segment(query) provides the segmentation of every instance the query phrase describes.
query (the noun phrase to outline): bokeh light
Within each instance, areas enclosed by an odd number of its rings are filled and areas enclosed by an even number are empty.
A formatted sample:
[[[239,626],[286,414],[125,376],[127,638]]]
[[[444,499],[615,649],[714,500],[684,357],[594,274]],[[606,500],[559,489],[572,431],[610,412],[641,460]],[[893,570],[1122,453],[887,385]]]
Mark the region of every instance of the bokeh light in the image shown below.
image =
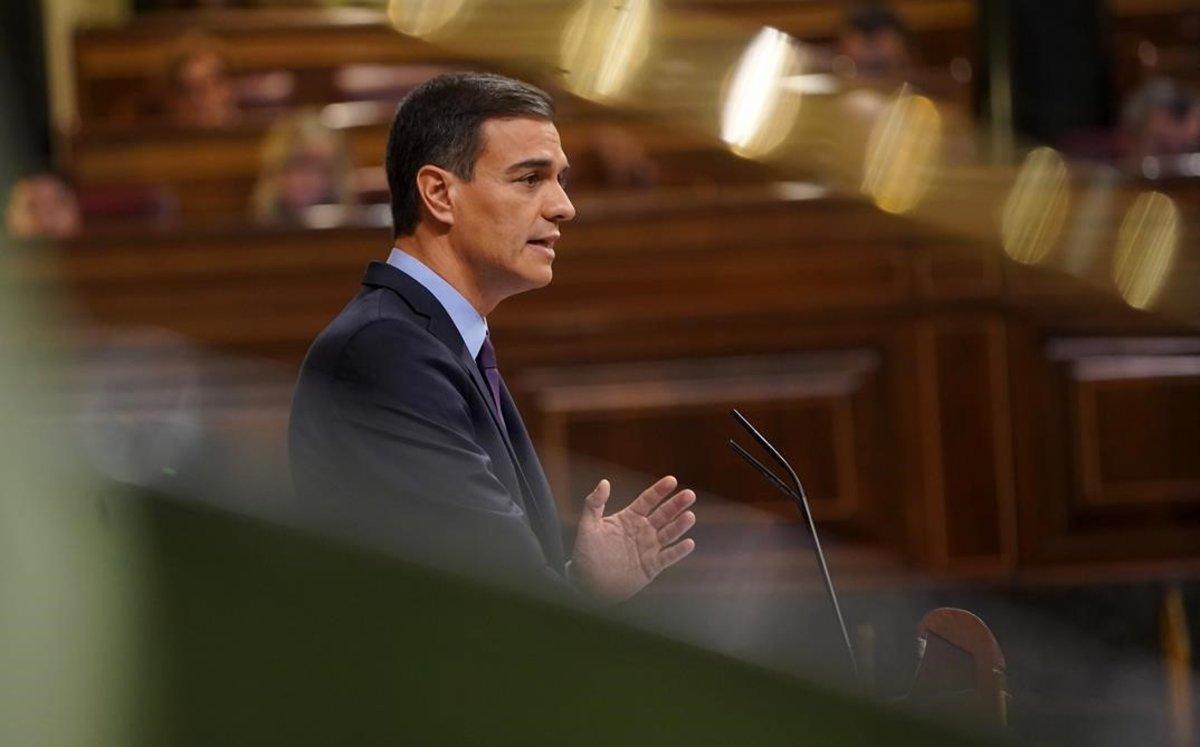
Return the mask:
[[[390,24],[399,32],[407,35],[419,37],[428,37],[445,28],[450,22],[463,13],[467,4],[467,0],[389,0],[387,12]]]
[[[575,94],[593,100],[608,102],[619,97],[647,56],[650,46],[653,12],[652,0],[628,0],[618,3],[607,0],[587,0],[571,18],[564,32],[561,59],[564,85]]]
[[[1001,233],[1003,248],[1010,258],[1025,264],[1036,264],[1044,260],[1061,236],[1068,212],[1069,192],[1069,173],[1066,163],[1056,151],[1048,147],[1039,147],[1029,153],[1005,202],[1001,222]]]
[[[902,90],[881,114],[873,126],[867,145],[862,192],[871,198],[880,209],[893,214],[904,214],[913,210],[928,191],[939,154],[942,137],[942,121],[936,106],[930,99]]]
[[[1112,277],[1121,295],[1129,305],[1141,309],[1149,307],[1158,295],[1170,269],[1180,239],[1180,222],[1179,211],[1172,199],[1159,192],[1147,192],[1140,195],[1127,212],[1120,226],[1112,268]]]
[[[723,98],[721,126],[721,137],[736,154],[749,158],[757,158],[768,154],[782,142],[792,127],[800,104],[800,97],[786,85],[787,79],[800,73],[802,60],[799,50],[788,35],[774,28],[764,27],[749,45],[736,66]]]

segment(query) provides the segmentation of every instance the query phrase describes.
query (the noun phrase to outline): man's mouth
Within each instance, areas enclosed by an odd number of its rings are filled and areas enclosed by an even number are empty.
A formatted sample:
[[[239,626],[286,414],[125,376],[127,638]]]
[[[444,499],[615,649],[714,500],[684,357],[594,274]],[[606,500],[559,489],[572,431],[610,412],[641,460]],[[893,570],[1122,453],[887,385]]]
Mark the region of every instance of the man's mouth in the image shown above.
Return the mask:
[[[539,238],[529,239],[527,243],[543,247],[552,251],[555,243],[559,239],[557,235]]]

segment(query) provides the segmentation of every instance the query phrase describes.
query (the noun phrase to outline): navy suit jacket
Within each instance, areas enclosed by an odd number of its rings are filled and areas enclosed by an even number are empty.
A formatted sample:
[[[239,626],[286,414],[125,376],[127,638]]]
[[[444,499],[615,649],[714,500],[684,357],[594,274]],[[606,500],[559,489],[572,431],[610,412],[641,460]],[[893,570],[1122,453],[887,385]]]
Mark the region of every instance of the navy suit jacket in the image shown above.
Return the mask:
[[[314,509],[327,528],[345,531],[374,545],[469,572],[499,573],[523,584],[533,581],[560,589],[568,586],[564,579],[565,552],[552,494],[526,430],[507,388],[501,388],[502,419],[498,417],[487,383],[446,311],[432,294],[413,278],[386,263],[372,262],[367,269],[361,291],[317,338],[305,358],[293,399],[289,431],[289,456],[296,493],[307,508]]]

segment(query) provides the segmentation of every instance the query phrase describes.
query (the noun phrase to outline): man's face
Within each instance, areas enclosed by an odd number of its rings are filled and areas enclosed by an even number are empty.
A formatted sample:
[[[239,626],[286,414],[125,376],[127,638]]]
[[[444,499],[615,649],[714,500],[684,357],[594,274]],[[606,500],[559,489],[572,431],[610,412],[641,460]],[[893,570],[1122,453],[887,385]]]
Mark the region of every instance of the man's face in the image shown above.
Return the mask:
[[[279,200],[286,208],[296,211],[324,203],[337,202],[337,180],[338,176],[337,153],[332,145],[314,142],[303,146],[285,161],[279,173]]]
[[[889,30],[882,30],[869,35],[854,31],[845,34],[840,41],[840,52],[854,62],[857,76],[867,78],[889,77],[902,74],[908,63],[908,54],[906,42],[899,33]]]
[[[223,60],[215,54],[204,52],[193,56],[184,62],[177,72],[176,116],[192,124],[207,126],[216,126],[228,123],[237,112],[234,91]]]
[[[1164,107],[1160,107],[1151,111],[1146,121],[1142,134],[1143,150],[1150,155],[1173,155],[1193,152],[1200,143],[1200,109],[1195,109],[1181,116]]]
[[[483,149],[476,162],[471,181],[454,180],[454,222],[448,238],[472,270],[482,290],[497,301],[520,292],[544,286],[551,281],[554,245],[559,235],[558,224],[573,219],[576,210],[563,189],[563,176],[568,166],[555,125],[544,120],[523,117],[487,120],[482,127]]]
[[[40,175],[24,179],[14,188],[6,216],[7,228],[12,235],[21,238],[52,238],[63,239],[77,235],[81,228],[80,208],[73,192],[55,177],[46,175]]]

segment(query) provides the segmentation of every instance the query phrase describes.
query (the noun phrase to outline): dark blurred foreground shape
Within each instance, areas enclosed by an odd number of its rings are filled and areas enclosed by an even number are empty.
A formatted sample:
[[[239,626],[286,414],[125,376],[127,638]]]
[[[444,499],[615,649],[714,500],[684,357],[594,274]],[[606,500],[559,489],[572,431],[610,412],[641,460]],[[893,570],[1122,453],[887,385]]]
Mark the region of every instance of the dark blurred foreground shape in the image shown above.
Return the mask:
[[[542,601],[511,595],[454,577],[257,522],[159,497],[113,492],[105,498],[107,531],[138,537],[148,575],[143,584],[144,635],[137,654],[145,665],[144,698],[134,703],[132,734],[136,744],[726,744],[903,745],[987,743],[863,700]]]

